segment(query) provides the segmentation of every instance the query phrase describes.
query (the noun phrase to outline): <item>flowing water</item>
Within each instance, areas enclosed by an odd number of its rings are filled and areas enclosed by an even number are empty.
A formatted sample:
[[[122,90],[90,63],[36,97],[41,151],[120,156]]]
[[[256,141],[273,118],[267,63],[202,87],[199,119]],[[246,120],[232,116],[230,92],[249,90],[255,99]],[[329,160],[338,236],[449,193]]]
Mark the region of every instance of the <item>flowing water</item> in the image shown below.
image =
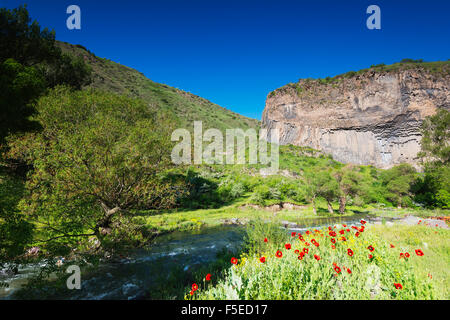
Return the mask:
[[[203,264],[212,262],[217,258],[217,254],[223,250],[238,250],[243,241],[244,227],[230,226],[220,226],[222,227],[208,228],[187,232],[176,232],[161,236],[148,248],[136,250],[129,253],[128,257],[120,260],[102,262],[93,272],[82,275],[82,290],[64,290],[56,299],[138,299],[148,297],[150,289],[171,271],[176,272],[188,273]],[[381,218],[367,215],[360,215],[356,217],[316,218],[303,221],[300,225],[287,222],[281,223],[289,232],[294,231],[301,232],[307,229],[342,223],[359,225],[360,218],[370,222],[381,223]],[[22,266],[14,276],[0,276],[0,280],[9,283],[9,288],[0,288],[0,299],[15,299],[17,290],[23,287],[29,277],[46,263]],[[46,299],[42,294],[39,298]]]

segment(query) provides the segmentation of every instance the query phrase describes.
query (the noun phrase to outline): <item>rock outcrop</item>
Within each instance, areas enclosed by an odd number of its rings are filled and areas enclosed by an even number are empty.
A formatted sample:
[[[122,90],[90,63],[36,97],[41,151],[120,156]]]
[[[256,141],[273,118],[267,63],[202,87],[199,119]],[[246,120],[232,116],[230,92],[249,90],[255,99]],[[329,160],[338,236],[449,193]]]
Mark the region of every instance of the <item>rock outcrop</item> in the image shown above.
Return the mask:
[[[263,127],[268,129],[279,128],[280,144],[291,144],[311,147],[332,155],[334,159],[346,163],[372,165],[382,168],[388,168],[400,163],[417,164],[417,154],[420,149],[421,134],[419,129],[424,118],[435,113],[437,108],[450,109],[450,104],[448,62],[443,62],[444,69],[438,72],[419,67],[401,69],[392,71],[378,71],[371,68],[361,73],[324,80],[301,79],[297,84],[290,84],[274,91],[268,95],[262,121]]]

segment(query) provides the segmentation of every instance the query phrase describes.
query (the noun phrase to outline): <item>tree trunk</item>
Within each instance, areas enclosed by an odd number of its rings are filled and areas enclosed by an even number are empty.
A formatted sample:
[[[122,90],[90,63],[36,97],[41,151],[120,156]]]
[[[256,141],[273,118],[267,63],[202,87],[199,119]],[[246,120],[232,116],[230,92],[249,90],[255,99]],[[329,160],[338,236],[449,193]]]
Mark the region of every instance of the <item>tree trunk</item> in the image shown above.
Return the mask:
[[[346,203],[346,196],[341,196],[339,199],[339,212],[340,214],[344,214],[345,213]]]
[[[314,215],[318,215],[317,214],[315,203],[315,195],[312,199],[312,201],[313,211]]]
[[[329,213],[333,214],[334,212],[333,208],[330,202],[330,201],[327,200],[328,209]]]
[[[100,235],[104,236],[111,233],[112,229],[111,228],[112,217],[122,209],[120,207],[116,207],[112,209],[110,209],[107,205],[102,202],[101,201],[101,205],[104,211],[104,215],[101,220],[97,222],[96,228],[95,232],[97,236],[101,236]]]

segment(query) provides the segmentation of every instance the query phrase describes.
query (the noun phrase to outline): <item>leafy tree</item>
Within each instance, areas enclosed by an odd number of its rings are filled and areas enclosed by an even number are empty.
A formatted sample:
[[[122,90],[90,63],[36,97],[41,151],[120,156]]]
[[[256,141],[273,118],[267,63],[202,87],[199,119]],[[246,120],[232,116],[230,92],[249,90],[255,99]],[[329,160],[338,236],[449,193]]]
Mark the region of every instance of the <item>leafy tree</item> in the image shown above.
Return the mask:
[[[353,197],[359,194],[362,190],[360,186],[363,182],[364,178],[359,172],[357,172],[355,167],[349,165],[335,171],[334,175],[338,183],[339,189],[339,213],[342,214],[345,212],[347,201],[349,197]]]
[[[421,131],[422,135],[421,146],[421,151],[419,154],[423,161],[439,166],[442,165],[448,165],[450,161],[450,112],[444,109],[439,109],[435,115],[426,118],[422,125]]]
[[[46,28],[42,30],[37,21],[31,21],[25,5],[11,10],[0,7],[0,86],[2,93],[0,97],[0,144],[4,143],[4,138],[10,134],[36,129],[35,125],[28,120],[34,112],[33,104],[37,98],[45,92],[47,88],[51,88],[57,85],[65,84],[78,89],[90,82],[90,68],[80,59],[62,53],[61,49],[56,46],[55,35],[54,31],[50,31]]]
[[[420,156],[424,167],[424,173],[417,182],[414,187],[415,194],[415,199],[419,202],[424,204],[428,207],[433,207],[450,208],[450,143],[450,112],[444,109],[439,109],[435,115],[427,117],[424,121],[421,130],[422,136]]]
[[[412,188],[417,178],[417,172],[411,165],[407,164],[401,164],[390,169],[386,170],[382,172],[380,177],[384,186],[386,189],[386,193],[385,197],[392,203],[400,207],[407,206],[411,204]]]
[[[331,204],[336,198],[338,194],[338,184],[336,180],[332,175],[329,170],[323,169],[316,172],[310,172],[306,174],[307,188],[308,197],[311,201],[313,206],[313,210],[314,214],[317,214],[316,205],[315,201],[317,197],[323,197],[327,202],[329,212],[332,213],[334,212]]]
[[[171,148],[170,135],[171,125],[170,119],[159,113],[140,100],[92,90],[74,91],[64,87],[58,87],[39,100],[35,119],[43,125],[41,132],[27,134],[11,143],[10,156],[24,159],[35,168],[30,175],[26,185],[26,196],[21,205],[22,210],[35,220],[41,230],[42,241],[61,239],[70,242],[80,237],[95,236],[103,241],[108,234],[117,234],[138,209],[156,209],[172,207],[183,194],[184,187],[181,183],[177,184],[164,174],[165,170],[171,167],[170,154]]]

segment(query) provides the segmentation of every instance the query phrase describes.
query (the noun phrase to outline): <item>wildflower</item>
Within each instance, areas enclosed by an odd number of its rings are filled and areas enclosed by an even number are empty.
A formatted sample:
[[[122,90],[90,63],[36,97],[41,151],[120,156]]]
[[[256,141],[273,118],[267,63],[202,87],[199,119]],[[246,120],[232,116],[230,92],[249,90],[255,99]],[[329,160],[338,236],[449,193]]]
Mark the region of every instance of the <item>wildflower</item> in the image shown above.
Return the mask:
[[[333,238],[332,237],[331,241],[334,245],[336,242],[337,241]]]
[[[194,291],[198,290],[198,285],[195,283],[193,283],[192,286],[192,291],[196,292]]]
[[[343,227],[346,228],[348,226],[345,224],[343,224]]]
[[[410,255],[407,251],[405,254],[406,259],[407,258],[411,257],[410,256]]]
[[[360,222],[363,226],[366,222],[365,220],[361,220]]]
[[[335,265],[333,269],[335,270],[335,272],[339,274],[341,272],[341,268],[339,266]]]
[[[211,279],[211,274],[208,273],[205,278],[206,281],[210,281]]]
[[[347,272],[350,274],[353,272],[348,268],[347,267]]]
[[[267,237],[266,239],[265,237],[264,242],[267,243],[268,241]]]
[[[238,261],[235,257],[232,257],[231,259],[231,263],[236,265]]]
[[[371,245],[369,245],[368,248],[369,251],[372,252],[374,251],[374,247]]]
[[[355,235],[357,237],[359,237],[360,233],[358,232],[356,232]]]
[[[319,247],[319,243],[318,242],[314,242],[314,245],[317,247]]]
[[[333,249],[337,248],[333,245],[330,247]]]
[[[294,252],[295,254],[299,254],[300,252],[297,248]]]
[[[304,248],[303,251],[304,253],[308,254],[309,250],[308,248]]]
[[[344,237],[341,237],[340,239],[341,241],[345,241],[348,240]]]
[[[339,232],[342,236],[343,235],[345,231],[344,230],[340,230]]]
[[[336,232],[332,231],[330,231],[329,234],[331,237],[336,237]]]
[[[314,255],[314,257],[318,262],[320,260],[320,256],[316,255]]]
[[[277,250],[276,255],[279,259],[280,258],[282,257],[282,252],[279,250]]]
[[[398,289],[403,289],[403,286],[399,283],[394,283],[395,288]]]
[[[291,235],[293,237],[297,236],[296,235],[296,232],[292,232]]]
[[[394,248],[396,247],[392,244],[390,244],[390,248]]]
[[[373,259],[373,255],[370,254],[368,255],[369,259]]]
[[[194,291],[191,290],[190,293],[191,297],[194,293]]]
[[[425,255],[424,254],[422,250],[420,249],[416,249],[415,251],[416,255],[421,256]]]
[[[265,261],[265,257],[262,257],[259,259],[261,263],[265,263],[266,259]]]
[[[299,235],[299,239],[300,241],[304,241],[304,239],[302,235]]]
[[[349,256],[353,256],[354,253],[352,249],[349,248],[348,250],[347,248],[347,252]]]
[[[307,246],[311,245],[307,242],[304,244]]]
[[[291,248],[291,244],[287,243],[289,244],[285,244],[285,248],[288,250],[292,249]]]
[[[428,276],[431,280],[432,279],[432,275],[429,273],[428,272]]]
[[[309,229],[308,231],[307,229],[306,234],[309,235],[310,233]]]

